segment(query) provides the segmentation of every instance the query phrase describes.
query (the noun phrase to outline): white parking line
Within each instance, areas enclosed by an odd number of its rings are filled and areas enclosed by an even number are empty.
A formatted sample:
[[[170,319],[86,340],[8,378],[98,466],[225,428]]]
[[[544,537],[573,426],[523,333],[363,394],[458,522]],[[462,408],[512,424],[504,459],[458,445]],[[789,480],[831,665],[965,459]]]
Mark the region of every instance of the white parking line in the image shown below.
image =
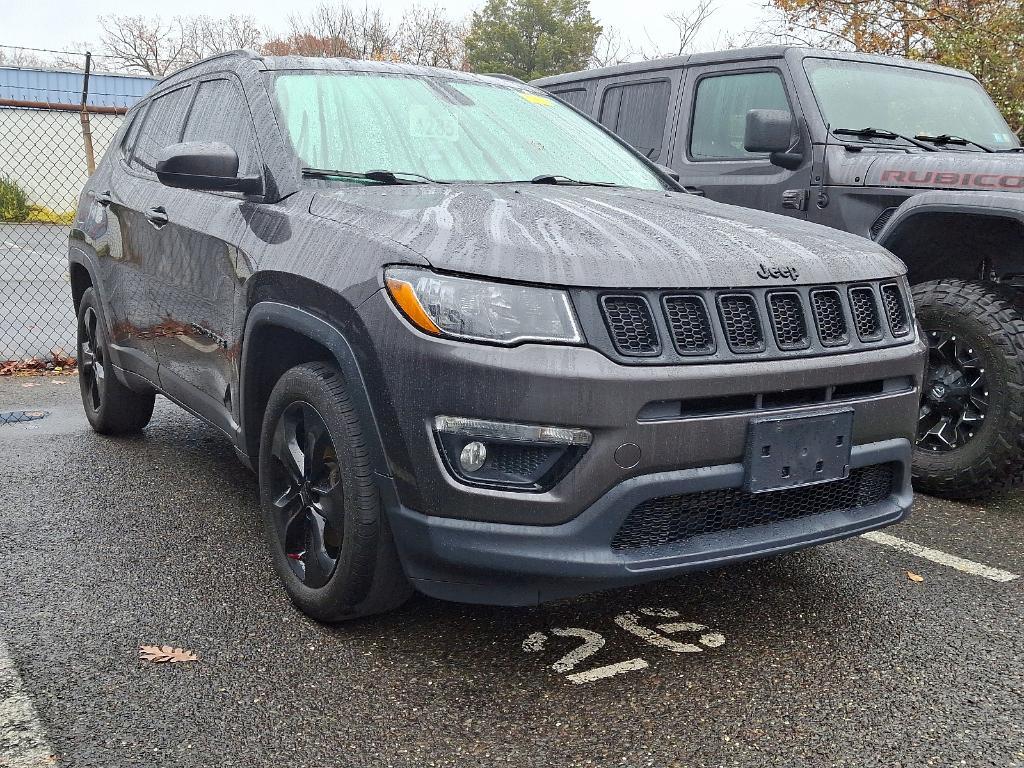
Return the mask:
[[[878,531],[872,531],[862,535],[861,537],[873,542],[891,547],[899,551],[919,557],[967,573],[998,582],[1007,582],[1020,578],[1017,574],[983,565],[963,558],[930,548]]]
[[[47,742],[42,724],[30,699],[24,691],[22,681],[6,645],[0,639],[0,768],[40,768],[54,765],[53,754]]]

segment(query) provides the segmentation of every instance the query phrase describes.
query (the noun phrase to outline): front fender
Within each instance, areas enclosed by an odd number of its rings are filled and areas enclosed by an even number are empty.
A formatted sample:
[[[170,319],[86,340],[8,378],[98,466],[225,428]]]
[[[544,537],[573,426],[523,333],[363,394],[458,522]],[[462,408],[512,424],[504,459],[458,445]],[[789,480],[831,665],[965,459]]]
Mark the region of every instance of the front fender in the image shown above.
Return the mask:
[[[1005,192],[968,192],[952,190],[932,190],[910,197],[893,213],[875,241],[895,254],[907,264],[911,282],[944,278],[981,279],[1024,273],[1024,195]]]

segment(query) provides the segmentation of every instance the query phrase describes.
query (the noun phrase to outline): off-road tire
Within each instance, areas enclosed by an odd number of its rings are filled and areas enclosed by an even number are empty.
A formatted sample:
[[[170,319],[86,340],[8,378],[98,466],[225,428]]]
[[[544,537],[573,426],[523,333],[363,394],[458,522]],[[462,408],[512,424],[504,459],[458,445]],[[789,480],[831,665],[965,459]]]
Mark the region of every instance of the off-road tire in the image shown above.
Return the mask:
[[[997,285],[957,280],[939,280],[913,286],[913,295],[918,321],[926,332],[935,329],[948,330],[969,340],[984,364],[989,400],[983,424],[973,438],[960,447],[947,452],[934,452],[915,447],[913,459],[913,477],[915,489],[928,494],[951,499],[976,499],[1008,490],[1024,478],[1024,319],[1015,304],[1015,294]]]
[[[116,376],[111,363],[103,315],[94,288],[87,288],[79,304],[77,328],[77,359],[79,363],[79,380],[84,411],[93,430],[103,435],[122,435],[138,433],[149,423],[154,409],[155,392],[137,392],[124,385]]]
[[[404,603],[413,591],[402,569],[376,485],[362,428],[341,372],[329,363],[317,362],[296,366],[282,375],[270,394],[262,427],[259,466],[261,505],[264,528],[274,567],[293,603],[306,614],[321,622],[337,622],[390,611]],[[344,501],[344,532],[335,570],[323,587],[312,588],[303,583],[290,566],[280,531],[280,511],[275,507],[272,486],[273,439],[279,421],[289,405],[299,402],[312,406],[323,421],[334,444]]]

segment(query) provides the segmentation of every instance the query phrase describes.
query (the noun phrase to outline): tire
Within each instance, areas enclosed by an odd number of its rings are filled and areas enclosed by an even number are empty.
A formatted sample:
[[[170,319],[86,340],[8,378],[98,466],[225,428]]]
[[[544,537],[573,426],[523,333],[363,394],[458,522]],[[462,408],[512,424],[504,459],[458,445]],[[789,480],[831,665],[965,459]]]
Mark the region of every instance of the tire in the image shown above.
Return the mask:
[[[79,362],[79,379],[83,405],[88,420],[93,430],[103,435],[121,435],[138,433],[149,423],[154,409],[155,392],[138,392],[129,388],[119,381],[111,368],[109,350],[102,313],[94,289],[88,288],[84,293],[79,305],[77,335],[77,358]]]
[[[954,499],[976,499],[1003,492],[1020,483],[1024,474],[1024,319],[1015,305],[1015,295],[998,285],[954,280],[941,280],[918,285],[913,288],[917,317],[930,347],[928,367],[923,385],[918,438],[913,457],[913,478],[916,489],[935,496]],[[942,402],[942,397],[958,393],[960,406]],[[963,440],[956,448],[946,446],[952,434],[952,443]],[[947,415],[957,409],[962,413],[959,419]],[[945,428],[940,424],[942,418],[950,418]],[[948,377],[939,376],[944,371],[954,372]],[[939,438],[934,430],[946,433]],[[950,429],[959,422],[959,429]]]
[[[308,363],[290,369],[279,380],[270,394],[262,427],[259,466],[262,517],[273,564],[292,602],[308,616],[323,622],[337,622],[389,611],[403,604],[413,591],[403,572],[373,476],[361,426],[340,371],[326,363]]]

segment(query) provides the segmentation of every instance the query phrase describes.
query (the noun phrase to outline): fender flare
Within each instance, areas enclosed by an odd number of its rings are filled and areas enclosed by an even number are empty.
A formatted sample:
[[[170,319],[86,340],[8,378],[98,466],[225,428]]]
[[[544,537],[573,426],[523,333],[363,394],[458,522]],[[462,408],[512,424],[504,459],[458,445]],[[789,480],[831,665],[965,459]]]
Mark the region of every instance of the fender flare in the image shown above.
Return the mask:
[[[908,221],[917,216],[931,214],[954,214],[979,216],[1014,220],[1024,224],[1024,194],[1008,192],[969,192],[950,190],[933,190],[912,196],[894,212],[876,238],[876,242],[883,247],[888,247],[900,230]]]
[[[239,378],[239,411],[241,423],[239,446],[251,463],[254,457],[248,456],[249,437],[245,432],[249,423],[247,402],[249,395],[245,372],[249,370],[254,347],[249,342],[257,328],[268,325],[288,329],[306,337],[324,347],[330,352],[344,377],[366,440],[371,466],[377,475],[391,477],[381,435],[368,393],[368,389],[352,346],[339,328],[316,315],[291,305],[273,301],[264,301],[256,304],[249,311],[244,329]]]

